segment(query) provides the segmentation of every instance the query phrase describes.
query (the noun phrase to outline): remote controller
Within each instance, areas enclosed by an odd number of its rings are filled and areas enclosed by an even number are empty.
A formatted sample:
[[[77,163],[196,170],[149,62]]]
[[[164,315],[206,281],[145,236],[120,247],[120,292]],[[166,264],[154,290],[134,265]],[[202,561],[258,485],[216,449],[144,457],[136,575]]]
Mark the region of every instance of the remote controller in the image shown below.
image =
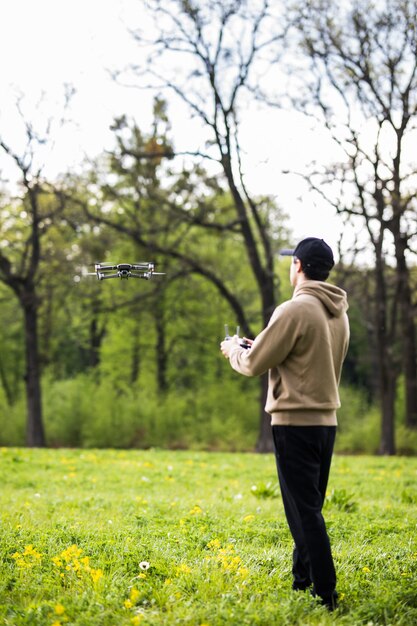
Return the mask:
[[[250,344],[245,341],[244,339],[239,337],[239,334],[240,328],[238,325],[236,328],[236,334],[239,338],[240,343],[238,344],[242,347],[246,349],[250,348]],[[225,324],[225,340],[227,340],[231,339],[231,337],[229,333],[229,329],[228,324]]]

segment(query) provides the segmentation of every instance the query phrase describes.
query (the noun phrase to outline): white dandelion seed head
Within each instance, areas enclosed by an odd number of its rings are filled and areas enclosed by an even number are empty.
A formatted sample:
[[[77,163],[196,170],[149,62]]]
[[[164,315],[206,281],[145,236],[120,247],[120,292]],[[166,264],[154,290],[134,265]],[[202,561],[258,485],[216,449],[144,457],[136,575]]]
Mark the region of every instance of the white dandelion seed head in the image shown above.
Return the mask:
[[[146,561],[142,561],[139,565],[139,566],[141,570],[145,570],[149,569],[150,565],[150,563]]]

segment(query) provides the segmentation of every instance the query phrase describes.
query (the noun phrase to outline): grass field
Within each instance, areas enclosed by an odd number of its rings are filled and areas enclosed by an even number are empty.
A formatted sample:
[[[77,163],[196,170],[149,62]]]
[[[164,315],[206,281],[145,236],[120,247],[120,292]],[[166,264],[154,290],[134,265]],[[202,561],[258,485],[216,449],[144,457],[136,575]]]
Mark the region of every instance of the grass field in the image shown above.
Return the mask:
[[[291,542],[277,488],[274,460],[271,455],[208,453],[203,452],[0,449],[1,513],[0,623],[7,625],[55,626],[216,625],[316,625],[320,624],[417,625],[417,458],[334,457],[325,511],[339,578],[340,609],[330,615],[307,593],[291,592]]]

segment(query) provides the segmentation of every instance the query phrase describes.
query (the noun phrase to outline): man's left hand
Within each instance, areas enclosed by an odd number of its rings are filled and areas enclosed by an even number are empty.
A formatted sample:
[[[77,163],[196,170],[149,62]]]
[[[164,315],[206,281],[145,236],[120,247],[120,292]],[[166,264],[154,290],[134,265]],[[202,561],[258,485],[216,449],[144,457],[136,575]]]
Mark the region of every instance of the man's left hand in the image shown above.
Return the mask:
[[[225,358],[229,359],[229,354],[232,347],[236,345],[238,345],[239,339],[240,338],[236,335],[229,339],[225,340],[222,341],[220,345],[220,349]]]

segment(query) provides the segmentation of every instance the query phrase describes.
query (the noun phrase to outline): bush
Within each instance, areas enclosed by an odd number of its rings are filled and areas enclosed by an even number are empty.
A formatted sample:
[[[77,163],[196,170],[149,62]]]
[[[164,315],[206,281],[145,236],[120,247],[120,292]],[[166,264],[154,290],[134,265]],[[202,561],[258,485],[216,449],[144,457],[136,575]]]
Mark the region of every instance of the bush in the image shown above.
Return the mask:
[[[165,394],[159,394],[149,379],[135,385],[116,383],[107,375],[98,380],[94,374],[82,374],[67,380],[51,380],[45,377],[43,384],[43,411],[47,445],[51,447],[142,448],[192,449],[226,451],[253,451],[259,434],[258,380],[253,379],[227,378],[202,382],[199,390],[174,388]],[[364,393],[349,387],[341,387],[342,405],[338,412],[339,427],[336,442],[336,452],[351,454],[378,454],[380,440],[380,414],[378,408],[369,404]],[[7,405],[5,398],[0,394],[0,446],[23,446],[25,441],[26,403],[23,397],[11,407]],[[397,452],[409,456],[417,453],[417,432],[408,430],[399,418],[396,430]]]
[[[109,378],[96,382],[92,376],[81,375],[70,380],[52,382],[46,386],[44,397],[44,414],[47,442],[49,446],[137,448],[162,447],[175,449],[186,448],[228,450],[252,450],[256,441],[258,425],[258,409],[255,393],[251,401],[245,394],[236,394],[236,384],[224,380],[221,385],[204,386],[204,393],[199,393],[194,390],[175,390],[160,396],[150,385],[134,386],[115,386]]]
[[[369,404],[363,392],[350,387],[342,387],[340,391],[341,399],[341,407],[338,411],[338,421],[339,425],[336,441],[336,451],[340,453],[351,453],[374,454],[378,453],[380,438],[380,414],[377,408]]]
[[[19,398],[19,400],[11,406],[7,403],[3,395],[0,395],[0,446],[21,446],[25,444],[26,436],[26,403],[24,397]]]

